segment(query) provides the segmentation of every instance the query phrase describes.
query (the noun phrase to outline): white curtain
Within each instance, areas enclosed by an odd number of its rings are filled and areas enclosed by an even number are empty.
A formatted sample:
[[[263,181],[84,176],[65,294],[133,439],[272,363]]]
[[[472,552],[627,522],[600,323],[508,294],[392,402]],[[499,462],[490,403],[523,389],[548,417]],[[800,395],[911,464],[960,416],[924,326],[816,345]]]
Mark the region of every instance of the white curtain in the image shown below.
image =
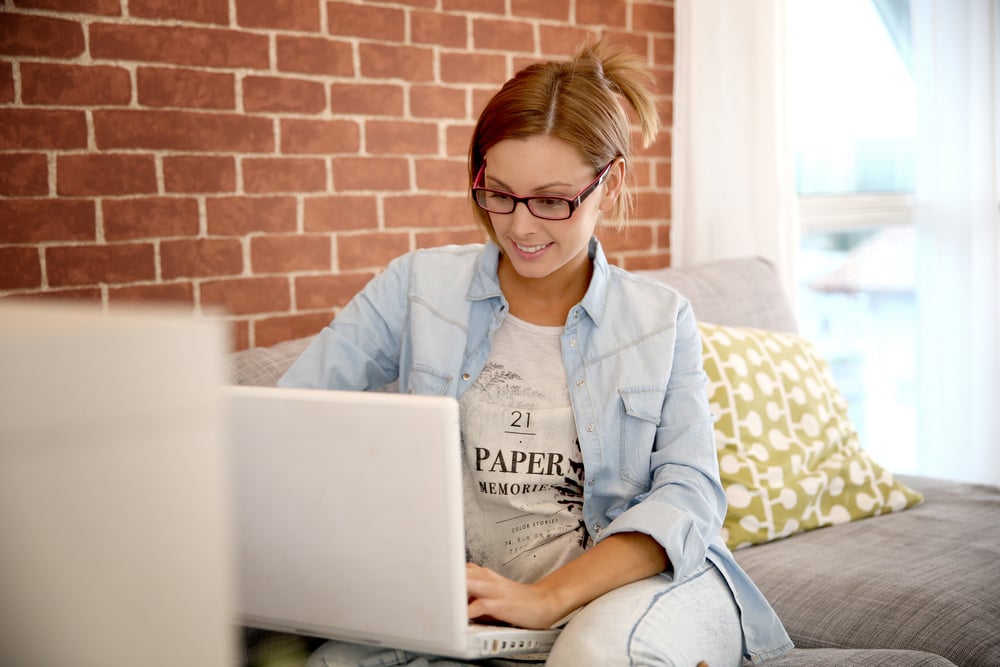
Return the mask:
[[[799,248],[796,200],[787,115],[785,36],[786,0],[679,0],[676,6],[676,45],[673,156],[673,215],[671,229],[671,264],[679,266],[736,256],[758,255],[773,261],[779,269],[790,301],[795,304],[796,286],[795,259]]]
[[[915,78],[918,94],[918,135],[917,195],[919,347],[918,372],[918,471],[924,474],[1000,484],[1000,239],[1000,190],[998,186],[998,111],[1000,0],[913,0]]]

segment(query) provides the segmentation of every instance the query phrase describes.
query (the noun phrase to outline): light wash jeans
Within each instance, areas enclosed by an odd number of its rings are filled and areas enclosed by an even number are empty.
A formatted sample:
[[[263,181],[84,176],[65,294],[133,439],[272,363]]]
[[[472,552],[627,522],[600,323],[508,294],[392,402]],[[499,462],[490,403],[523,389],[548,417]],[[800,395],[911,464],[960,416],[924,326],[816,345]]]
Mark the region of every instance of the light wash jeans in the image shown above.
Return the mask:
[[[695,667],[700,660],[713,667],[739,667],[742,663],[742,636],[738,609],[728,587],[719,572],[710,564],[706,564],[688,580],[675,584],[669,575],[663,574],[627,585],[608,593],[587,605],[569,621],[544,664],[550,667]],[[312,653],[306,667],[383,667],[394,666],[421,667],[457,667],[467,665],[498,667],[525,666],[525,661],[498,659],[469,663],[394,650],[330,641]]]

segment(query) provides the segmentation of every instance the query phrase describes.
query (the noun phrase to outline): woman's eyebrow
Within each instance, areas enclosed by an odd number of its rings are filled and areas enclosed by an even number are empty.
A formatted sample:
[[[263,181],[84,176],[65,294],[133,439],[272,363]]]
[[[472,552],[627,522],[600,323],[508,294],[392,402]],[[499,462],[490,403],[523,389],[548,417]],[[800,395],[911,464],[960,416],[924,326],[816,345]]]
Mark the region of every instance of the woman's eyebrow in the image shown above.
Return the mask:
[[[534,188],[533,192],[539,192],[554,187],[573,187],[573,185],[569,183],[558,181],[554,181]],[[492,176],[486,175],[486,181],[491,183],[497,188],[505,190],[509,192],[513,192],[513,189],[508,185],[499,179]]]

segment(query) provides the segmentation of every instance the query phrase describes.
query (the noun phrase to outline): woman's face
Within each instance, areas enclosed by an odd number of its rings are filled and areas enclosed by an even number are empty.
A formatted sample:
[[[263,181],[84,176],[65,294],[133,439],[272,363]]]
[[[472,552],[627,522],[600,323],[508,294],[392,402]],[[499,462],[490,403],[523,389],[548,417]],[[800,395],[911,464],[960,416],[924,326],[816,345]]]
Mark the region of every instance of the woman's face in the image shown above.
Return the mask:
[[[510,214],[489,213],[495,236],[505,256],[520,276],[527,278],[543,278],[555,274],[588,269],[589,243],[602,211],[610,210],[620,189],[623,172],[621,161],[616,161],[603,184],[598,186],[573,213],[571,218],[563,220],[548,220],[535,217],[524,203],[519,203]],[[595,180],[595,169],[585,162],[574,147],[560,140],[545,136],[537,136],[524,139],[507,139],[496,144],[485,153],[486,166],[481,185],[491,189],[505,191],[520,197],[548,195],[571,198],[576,196]]]

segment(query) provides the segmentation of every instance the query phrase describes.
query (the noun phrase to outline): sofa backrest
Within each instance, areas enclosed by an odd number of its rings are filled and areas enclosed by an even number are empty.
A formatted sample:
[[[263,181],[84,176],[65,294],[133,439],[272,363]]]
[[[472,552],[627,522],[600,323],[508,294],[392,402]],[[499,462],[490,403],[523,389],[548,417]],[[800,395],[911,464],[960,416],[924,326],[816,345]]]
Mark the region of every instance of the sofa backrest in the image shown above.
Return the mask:
[[[783,331],[796,331],[796,323],[776,270],[773,264],[761,258],[748,257],[722,260],[685,268],[669,268],[634,272],[662,281],[671,286],[691,301],[696,318],[700,321],[731,326],[742,326]],[[270,347],[245,350],[230,355],[230,376],[232,384],[272,386],[311,341],[312,336],[280,343]]]
[[[697,320],[718,325],[748,327],[780,331],[797,332],[797,324],[776,268],[770,261],[757,257],[746,257],[720,260],[683,268],[670,268],[634,271],[666,283],[690,300]]]

